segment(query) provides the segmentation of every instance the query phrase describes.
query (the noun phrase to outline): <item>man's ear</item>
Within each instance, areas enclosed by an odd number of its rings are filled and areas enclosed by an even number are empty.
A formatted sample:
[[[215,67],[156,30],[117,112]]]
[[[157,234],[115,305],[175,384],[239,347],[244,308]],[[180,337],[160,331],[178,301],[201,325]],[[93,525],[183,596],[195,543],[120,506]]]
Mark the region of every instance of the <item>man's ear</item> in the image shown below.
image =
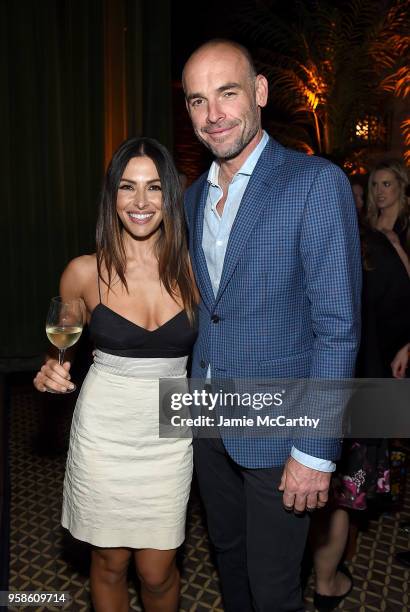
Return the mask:
[[[266,106],[268,98],[268,83],[266,78],[264,75],[258,74],[255,80],[255,94],[257,105],[262,108]]]

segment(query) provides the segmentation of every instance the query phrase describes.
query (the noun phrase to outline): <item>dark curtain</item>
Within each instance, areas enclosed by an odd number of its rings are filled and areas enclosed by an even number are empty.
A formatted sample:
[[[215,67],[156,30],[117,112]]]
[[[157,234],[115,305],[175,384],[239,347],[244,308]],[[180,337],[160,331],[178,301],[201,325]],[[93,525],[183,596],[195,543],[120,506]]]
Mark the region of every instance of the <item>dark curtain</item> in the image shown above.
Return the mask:
[[[83,3],[76,0],[0,0],[0,81],[1,169],[0,192],[1,214],[1,257],[4,273],[1,305],[0,370],[11,371],[35,366],[47,344],[44,329],[45,317],[50,297],[59,293],[58,280],[67,262],[75,256],[94,251],[94,234],[98,197],[103,173],[107,137],[107,113],[112,113],[116,122],[118,113],[124,112],[125,136],[144,132],[171,146],[170,61],[169,0],[87,0]],[[117,45],[117,31],[107,33],[107,2],[112,12],[118,5],[119,19],[124,19],[124,53],[120,53],[109,64],[114,76],[121,74],[127,104],[110,109],[106,108],[108,86],[115,90],[117,79],[107,84],[107,56],[104,51],[108,35]]]
[[[18,367],[18,360],[39,354],[44,346],[44,321],[50,296],[58,294],[58,279],[66,263],[77,254],[93,251],[96,204],[103,163],[103,100],[102,7],[99,1],[76,2],[48,0],[15,2],[11,0],[0,2],[0,69],[1,167],[4,174],[0,182],[2,215],[4,223],[2,247],[5,276],[0,348],[2,360],[12,358]]]
[[[143,35],[144,45],[143,49],[144,79],[143,101],[144,115],[143,122],[145,134],[159,140],[172,151],[172,99],[171,76],[171,49],[170,26],[171,21],[170,0],[151,0],[144,3],[144,28]]]

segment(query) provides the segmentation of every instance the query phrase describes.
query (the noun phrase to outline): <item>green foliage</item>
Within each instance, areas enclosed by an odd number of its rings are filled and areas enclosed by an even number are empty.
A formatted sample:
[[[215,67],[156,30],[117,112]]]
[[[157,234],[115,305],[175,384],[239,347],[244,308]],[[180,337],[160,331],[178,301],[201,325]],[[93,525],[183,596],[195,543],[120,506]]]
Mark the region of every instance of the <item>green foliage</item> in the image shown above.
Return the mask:
[[[355,135],[356,125],[371,118],[382,123],[391,96],[404,97],[410,95],[410,80],[408,63],[410,44],[410,2],[406,0],[393,0],[387,3],[373,0],[348,0],[338,3],[327,0],[294,0],[284,9],[283,3],[254,1],[239,9],[237,15],[241,33],[253,52],[259,70],[266,75],[270,84],[270,105],[267,120],[271,131],[286,144],[328,155],[345,154],[367,146],[383,144],[383,129],[369,129],[368,138],[360,142]]]

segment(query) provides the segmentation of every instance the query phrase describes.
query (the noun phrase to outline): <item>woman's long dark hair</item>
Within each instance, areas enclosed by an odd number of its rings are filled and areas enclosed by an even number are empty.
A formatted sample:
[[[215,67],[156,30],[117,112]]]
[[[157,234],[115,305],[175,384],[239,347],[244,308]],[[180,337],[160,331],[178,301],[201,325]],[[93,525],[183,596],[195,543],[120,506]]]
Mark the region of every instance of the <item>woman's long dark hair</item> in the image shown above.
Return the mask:
[[[192,322],[196,300],[196,289],[189,261],[183,206],[183,196],[179,176],[168,150],[154,139],[142,137],[129,138],[122,143],[115,153],[110,163],[105,176],[99,209],[96,231],[97,268],[99,277],[110,290],[113,277],[117,276],[128,292],[126,277],[126,257],[122,234],[123,227],[116,210],[117,195],[121,178],[130,159],[145,156],[151,159],[155,165],[160,179],[163,199],[162,210],[163,218],[159,230],[155,249],[158,260],[160,280],[166,290],[174,299],[180,296],[189,318]],[[104,279],[102,272],[103,264],[107,270],[108,280]]]

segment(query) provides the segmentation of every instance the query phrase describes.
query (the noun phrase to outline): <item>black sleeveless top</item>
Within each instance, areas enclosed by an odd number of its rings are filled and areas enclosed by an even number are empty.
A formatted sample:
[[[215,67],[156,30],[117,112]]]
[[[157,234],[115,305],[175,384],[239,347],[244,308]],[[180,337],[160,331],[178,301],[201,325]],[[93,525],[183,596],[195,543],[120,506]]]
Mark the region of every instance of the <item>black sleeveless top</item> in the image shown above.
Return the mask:
[[[197,326],[190,323],[185,310],[181,311],[161,326],[151,331],[144,328],[130,321],[103,304],[101,300],[100,286],[98,286],[100,297],[100,302],[95,308],[92,313],[89,325],[90,335],[95,344],[96,348],[106,353],[119,356],[134,358],[140,357],[149,358],[155,358],[180,357],[189,355],[197,336]]]

